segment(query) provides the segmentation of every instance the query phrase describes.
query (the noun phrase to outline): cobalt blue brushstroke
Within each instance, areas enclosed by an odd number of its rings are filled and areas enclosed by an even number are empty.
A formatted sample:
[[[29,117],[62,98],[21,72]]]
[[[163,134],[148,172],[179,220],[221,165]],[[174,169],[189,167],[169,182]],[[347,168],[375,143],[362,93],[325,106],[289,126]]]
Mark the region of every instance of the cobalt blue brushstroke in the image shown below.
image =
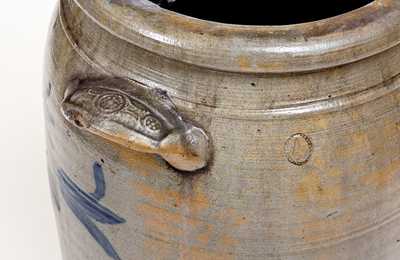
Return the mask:
[[[105,188],[106,190],[104,175],[102,168],[102,166],[97,162],[96,161],[93,165],[93,172],[95,180],[96,185],[96,189],[94,193],[92,193],[92,196],[98,200],[101,200],[105,195]]]
[[[91,235],[99,244],[109,256],[115,260],[121,260],[117,253],[110,242],[99,228],[95,224],[92,220],[105,224],[115,225],[125,223],[125,220],[100,204],[99,200],[105,196],[105,188],[106,188],[103,171],[101,165],[96,162],[93,166],[93,172],[96,185],[96,189],[94,193],[86,193],[68,177],[66,173],[62,169],[58,170],[58,175],[60,182],[60,189],[66,203],[69,206],[73,213],[85,227]]]

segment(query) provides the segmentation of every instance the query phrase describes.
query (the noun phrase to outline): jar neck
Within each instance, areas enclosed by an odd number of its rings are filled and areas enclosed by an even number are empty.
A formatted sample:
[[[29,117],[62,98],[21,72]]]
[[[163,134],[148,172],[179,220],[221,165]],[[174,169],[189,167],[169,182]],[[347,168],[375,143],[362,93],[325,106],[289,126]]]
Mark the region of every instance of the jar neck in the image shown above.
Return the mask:
[[[331,18],[308,23],[284,26],[243,26],[218,23],[196,19],[169,11],[161,8],[147,0],[112,1],[96,0],[90,1],[74,0],[97,24],[130,43],[154,53],[195,65],[225,71],[259,73],[282,73],[315,70],[338,66],[366,58],[396,45],[400,42],[400,2],[393,0],[377,0],[370,4],[356,10]]]
[[[400,37],[397,31],[382,38],[378,45],[361,44],[359,39],[340,38],[341,41],[358,42],[357,47],[349,47],[349,49],[338,50],[334,67],[332,64],[335,52],[324,52],[319,45],[329,46],[338,36],[346,33],[336,33],[332,24],[329,35],[331,42],[323,35],[321,39],[327,40],[313,47],[313,55],[302,59],[293,51],[298,50],[300,57],[304,47],[292,45],[289,49],[294,52],[292,56],[278,56],[273,59],[271,55],[267,66],[261,71],[253,71],[253,61],[246,56],[239,56],[234,59],[227,54],[235,48],[242,52],[240,45],[232,45],[214,57],[197,50],[199,60],[188,62],[194,57],[189,56],[174,42],[176,48],[173,52],[175,56],[165,55],[165,44],[158,42],[158,50],[153,46],[145,46],[148,39],[141,34],[136,39],[127,30],[123,37],[109,24],[107,26],[90,16],[87,11],[77,4],[69,4],[61,0],[61,14],[64,30],[75,50],[94,68],[105,74],[134,79],[151,87],[156,87],[167,91],[177,105],[188,110],[203,110],[208,113],[214,113],[219,116],[232,117],[242,117],[246,119],[271,118],[293,116],[302,116],[306,114],[340,109],[348,105],[352,105],[380,97],[372,90],[386,88],[389,92],[397,83],[397,77],[400,72],[400,45],[395,44]],[[358,33],[363,35],[363,30],[372,26],[377,30],[384,31],[381,23],[363,21],[367,24]],[[384,13],[390,14],[398,9],[386,9],[381,14],[381,19],[389,19],[393,22],[399,17],[386,17]],[[224,69],[218,61],[231,66],[238,64],[237,69]],[[127,8],[109,5],[109,12],[116,8],[121,12]],[[320,27],[314,27],[313,35],[322,34]],[[276,40],[284,37],[275,31]],[[277,48],[273,54],[283,55]],[[258,39],[253,39],[253,42],[261,42],[262,36]],[[368,47],[381,46],[377,49],[368,49]],[[166,31],[163,42],[168,40]],[[262,52],[256,58],[265,57]],[[387,25],[389,32],[394,28]],[[142,19],[151,19],[143,15]],[[109,23],[118,23],[112,19]],[[221,24],[221,30],[227,26]],[[303,69],[313,66],[310,70]],[[364,52],[364,57],[358,56]],[[372,33],[371,38],[376,39]],[[294,115],[294,109],[298,114]],[[349,26],[348,30],[353,31]]]

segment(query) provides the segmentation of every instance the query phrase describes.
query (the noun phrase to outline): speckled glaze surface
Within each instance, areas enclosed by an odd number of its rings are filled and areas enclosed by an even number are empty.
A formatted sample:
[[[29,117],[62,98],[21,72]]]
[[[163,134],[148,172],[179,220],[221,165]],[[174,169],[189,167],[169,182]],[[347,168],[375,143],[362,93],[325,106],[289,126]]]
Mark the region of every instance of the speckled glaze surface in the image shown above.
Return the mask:
[[[400,0],[377,0],[367,6],[339,16],[309,23],[284,26],[239,26],[199,20],[164,10],[146,0],[61,0],[51,28],[45,79],[45,100],[49,173],[64,260],[221,259],[318,260],[394,260],[400,259],[400,17]]]

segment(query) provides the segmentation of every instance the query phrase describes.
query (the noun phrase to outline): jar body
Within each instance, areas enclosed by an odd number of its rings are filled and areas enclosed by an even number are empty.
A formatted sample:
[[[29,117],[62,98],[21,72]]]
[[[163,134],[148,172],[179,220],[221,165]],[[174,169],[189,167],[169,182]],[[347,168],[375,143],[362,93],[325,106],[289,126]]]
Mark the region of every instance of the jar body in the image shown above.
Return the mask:
[[[165,75],[147,74],[136,65],[129,71],[122,68],[112,72],[113,57],[134,55],[135,64],[150,64],[155,58],[145,51],[129,50],[119,38],[107,43],[110,33],[90,21],[75,4],[61,1],[60,12],[55,19],[48,50],[45,99],[49,172],[64,259],[84,260],[95,259],[288,259],[349,259],[393,260],[400,258],[400,221],[399,216],[400,160],[398,151],[400,146],[399,111],[400,94],[396,71],[391,66],[400,55],[399,47],[394,47],[376,56],[338,68],[296,75],[282,75],[238,74],[202,68],[169,60],[153,64]],[[167,164],[160,156],[135,151],[74,127],[65,118],[60,109],[69,85],[78,78],[82,80],[112,77],[131,78],[150,86],[155,86],[174,69],[182,77],[181,81],[171,81],[167,91],[182,116],[202,127],[210,138],[212,145],[212,158],[208,166],[195,174],[185,174]],[[323,85],[328,81],[350,84],[346,88],[339,86],[322,101],[313,96],[324,92]],[[356,78],[358,71],[379,70],[380,75],[371,75],[369,82],[377,82],[372,89],[362,85],[366,82]],[[313,101],[285,110],[284,100],[301,95]],[[202,85],[220,83],[219,89],[208,92],[206,86],[186,89],[187,93],[181,91],[187,87],[181,82],[191,80]],[[268,109],[279,96],[283,109]],[[245,84],[248,91],[237,94],[235,86]],[[282,89],[269,91],[268,87],[282,85]],[[257,114],[258,108],[262,105],[267,108]],[[99,39],[103,39],[108,49],[103,47]],[[384,63],[388,65],[383,69],[377,65]],[[341,107],[329,108],[332,103]],[[98,32],[98,38],[89,32]]]

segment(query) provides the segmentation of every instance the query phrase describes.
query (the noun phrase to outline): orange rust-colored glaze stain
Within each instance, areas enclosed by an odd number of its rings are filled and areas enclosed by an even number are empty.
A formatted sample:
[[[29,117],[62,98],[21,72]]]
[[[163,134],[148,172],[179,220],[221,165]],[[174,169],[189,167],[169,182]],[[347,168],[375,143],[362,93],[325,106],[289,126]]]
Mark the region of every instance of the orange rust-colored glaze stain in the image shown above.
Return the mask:
[[[364,146],[369,144],[367,133],[363,132],[360,132],[353,135],[353,145],[358,146]]]
[[[134,150],[147,153],[154,153],[154,148],[150,146],[146,143],[140,142],[132,142],[128,141],[132,138],[130,136],[126,134],[114,133],[111,134],[100,131],[96,129],[92,129],[89,131],[93,132],[109,141],[113,142],[114,143],[119,144],[131,150]]]
[[[167,146],[163,147],[161,151],[168,154],[176,154],[181,156],[185,156],[187,155],[185,151],[182,146],[177,145],[173,144],[168,144]]]
[[[161,153],[165,156],[171,155],[175,157],[179,156],[183,158],[185,158],[185,160],[189,160],[194,161],[192,160],[197,160],[198,155],[194,154],[186,149],[181,145],[169,144],[162,147],[161,146],[160,153]]]
[[[179,192],[171,190],[157,190],[153,187],[142,183],[134,183],[133,188],[138,196],[145,198],[151,205],[159,205],[164,206],[173,205],[177,205],[177,206],[181,204],[183,200],[183,197]]]
[[[244,56],[240,56],[238,59],[238,63],[240,68],[245,70],[250,68],[251,66],[251,62],[249,58]]]
[[[383,188],[390,184],[396,174],[400,173],[400,160],[397,160],[392,162],[384,168],[370,174],[361,177],[361,182],[365,185],[371,185],[375,186],[379,188]]]
[[[138,196],[146,200],[146,205],[151,207],[147,209],[152,209],[156,211],[161,208],[174,208],[178,211],[184,205],[188,205],[190,214],[193,215],[197,215],[209,207],[209,202],[206,196],[202,193],[194,191],[192,195],[188,196],[187,195],[177,191],[165,189],[161,189],[159,190],[152,186],[147,185],[143,183],[133,183],[133,188]],[[178,223],[182,223],[184,217],[179,213],[172,215],[176,217],[175,219],[170,218],[170,221]],[[157,212],[158,215],[162,212]]]
[[[207,225],[204,230],[204,231],[199,233],[196,237],[196,240],[200,242],[203,245],[207,245],[211,239],[212,235],[214,231],[212,226],[211,225]]]
[[[315,167],[319,169],[323,169],[326,168],[326,161],[318,155],[316,155],[315,157],[314,155],[312,162]]]
[[[219,253],[208,251],[195,247],[190,247],[190,250],[181,255],[179,259],[182,260],[230,260],[235,258],[230,254]]]
[[[210,241],[214,238],[216,248],[223,250],[227,248],[233,248],[240,243],[238,240],[230,235],[225,231],[230,231],[238,229],[242,225],[246,224],[247,222],[246,218],[238,215],[234,209],[225,209],[216,213],[212,218],[216,220],[220,223],[223,223],[220,228],[222,231],[222,235],[215,226],[208,225],[206,229],[198,234],[196,238],[204,247],[211,242]]]
[[[305,213],[303,215],[299,215],[299,218],[303,220],[303,224],[298,226],[293,231],[293,237],[297,237],[302,239],[303,243],[311,244],[316,243],[325,243],[335,242],[332,240],[338,240],[349,235],[353,231],[349,228],[352,225],[353,217],[351,213],[336,215],[331,212],[331,217],[327,216],[323,218],[318,217]]]
[[[317,169],[327,169],[323,171],[326,172],[326,175],[337,179],[341,177],[343,173],[339,168],[332,167],[328,166],[327,161],[319,155],[317,155],[313,157],[312,162],[313,166]]]
[[[329,170],[328,172],[328,176],[332,177],[336,178],[334,177],[338,177],[342,176],[342,171],[339,169],[334,169],[336,168]]]
[[[232,236],[232,232],[236,230],[242,225],[246,223],[246,218],[237,214],[236,210],[232,209],[221,209],[215,212],[209,212],[211,206],[208,198],[202,190],[198,186],[194,186],[190,191],[179,191],[156,187],[141,183],[134,183],[133,188],[140,201],[144,201],[136,207],[136,212],[142,217],[145,231],[143,231],[151,236],[146,240],[147,250],[157,250],[151,241],[156,240],[164,241],[168,244],[167,251],[171,253],[179,254],[178,259],[232,259],[231,253],[234,248],[239,242],[236,238]],[[163,243],[161,246],[166,250]]]
[[[387,137],[391,137],[398,136],[399,134],[397,126],[397,124],[390,121],[386,123],[382,130],[383,130],[383,136]]]
[[[146,177],[154,173],[150,169],[160,169],[160,163],[154,157],[154,155],[138,152],[128,149],[118,144],[110,143],[116,152],[117,152],[119,161],[130,169],[134,169],[135,174],[139,174]]]
[[[144,248],[146,249],[144,253],[145,257],[144,259],[163,260],[167,258],[170,259],[173,258],[169,256],[171,256],[173,252],[171,252],[171,246],[168,242],[160,240],[154,240],[146,239],[144,242]]]
[[[355,110],[357,111],[349,111],[345,114],[349,117],[349,119],[354,122],[360,121],[364,119],[365,115],[359,111]]]
[[[351,135],[351,140],[349,144],[345,146],[342,145],[338,146],[335,152],[336,157],[341,158],[349,158],[354,157],[354,155],[362,153],[367,153],[370,148],[370,144],[367,133],[365,132],[358,132]]]
[[[240,226],[245,224],[249,222],[248,221],[245,217],[238,215],[236,210],[231,208],[227,208],[222,210],[221,210],[216,214],[216,218],[222,221],[226,220],[226,224],[232,226],[230,227]]]
[[[240,240],[239,242],[237,239],[232,238],[232,237],[227,235],[223,235],[222,237],[221,235],[220,242],[222,245],[231,246],[231,247],[236,245],[239,244]]]
[[[220,225],[207,225],[207,228],[204,232],[200,231],[196,237],[199,246],[191,246],[183,245],[180,259],[184,260],[189,259],[223,259],[225,260],[234,259],[234,256],[230,252],[239,244],[239,240],[229,234],[232,230],[236,230],[242,225],[246,223],[246,219],[237,215],[236,210],[232,209],[226,209],[221,211],[209,218],[216,220]],[[213,250],[206,250],[207,247],[211,247]]]
[[[160,221],[164,221],[170,225],[180,226],[183,222],[190,226],[196,226],[202,223],[198,219],[191,217],[199,214],[203,210],[209,208],[209,203],[207,197],[203,194],[194,190],[193,190],[191,195],[179,191],[164,189],[155,187],[142,183],[134,183],[133,188],[137,196],[146,201],[138,207],[138,211],[144,215],[146,220],[150,219],[157,219]],[[181,210],[184,205],[188,207],[187,215],[182,214]],[[164,231],[148,226],[158,232]]]
[[[327,117],[319,117],[314,120],[313,121],[314,125],[319,131],[328,129],[329,125],[329,118]]]
[[[183,230],[179,227],[170,223],[167,219],[163,219],[161,218],[166,216],[166,214],[156,217],[145,217],[144,222],[144,224],[146,228],[151,227],[152,232],[156,232],[158,239],[161,239],[167,241],[171,240],[171,236],[176,237],[181,237],[184,235]],[[149,210],[147,209],[142,208],[144,209],[142,210]],[[147,213],[144,211],[143,214]]]
[[[235,258],[233,256],[229,254],[219,253],[214,252],[205,250],[197,247],[190,247],[190,248],[181,254],[179,258],[181,260],[209,260],[230,260]]]
[[[167,21],[172,27],[170,28],[181,28],[187,31],[189,31],[193,33],[202,33],[206,32],[210,30],[210,26],[206,23],[203,23],[189,20],[184,18],[185,17],[173,16],[167,16]]]
[[[137,212],[144,217],[144,224],[147,230],[151,232],[157,234],[158,238],[169,241],[172,237],[180,237],[184,235],[182,229],[179,225],[185,220],[182,218],[188,218],[183,216],[178,212],[173,212],[162,208],[158,208],[147,204],[143,204],[137,207]],[[199,222],[197,220],[189,219],[184,221],[190,222],[190,225],[199,225]]]
[[[257,68],[263,70],[273,70],[280,69],[282,65],[283,64],[279,62],[275,62],[270,60],[263,63],[257,63]]]
[[[321,178],[316,172],[311,172],[304,177],[300,182],[297,189],[297,197],[302,201],[309,202],[317,205],[322,208],[332,208],[336,207],[339,203],[342,197],[342,187],[340,184],[330,185],[324,185],[321,180]]]
[[[396,98],[394,99],[398,102],[396,103],[400,103],[400,92],[397,92],[394,97]]]
[[[328,252],[329,253],[324,252],[322,253],[318,253],[320,254],[316,256],[315,259],[318,260],[331,260],[332,258],[332,253]]]
[[[244,225],[249,221],[244,217],[239,215],[235,209],[229,208],[220,210],[212,217],[218,221],[216,222],[221,223],[220,230],[222,231],[214,233],[214,237],[216,237],[216,247],[222,250],[229,248],[233,248],[239,244],[239,240],[230,235],[230,231],[237,230],[240,226]]]

